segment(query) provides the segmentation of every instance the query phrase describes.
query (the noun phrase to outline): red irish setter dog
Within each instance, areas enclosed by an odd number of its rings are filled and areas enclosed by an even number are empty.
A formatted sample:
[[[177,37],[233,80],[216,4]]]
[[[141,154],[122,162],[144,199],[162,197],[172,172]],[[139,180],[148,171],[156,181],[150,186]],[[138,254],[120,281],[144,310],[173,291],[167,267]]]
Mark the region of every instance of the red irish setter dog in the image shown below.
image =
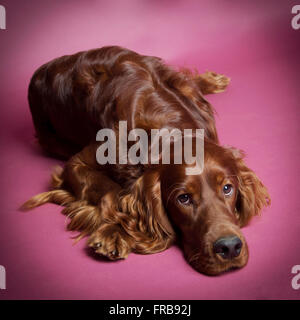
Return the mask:
[[[164,63],[160,58],[141,55],[121,47],[111,46],[61,57],[41,66],[35,73],[30,82],[28,98],[38,141],[47,153],[67,160],[65,166],[55,171],[52,176],[52,190],[35,196],[23,205],[23,209],[29,209],[50,202],[64,206],[63,212],[70,218],[68,230],[79,231],[78,239],[88,235],[88,245],[98,253],[112,260],[127,257],[130,252],[149,254],[167,249],[177,240],[184,252],[186,259],[197,270],[208,275],[215,275],[227,270],[245,266],[248,259],[247,244],[240,230],[270,202],[268,192],[255,173],[245,165],[242,153],[236,149],[219,145],[213,110],[204,95],[224,91],[230,80],[224,76],[211,72],[197,74],[184,70],[177,71]],[[108,164],[100,165],[96,160],[96,151],[100,143],[96,141],[96,133],[103,128],[111,128],[118,134],[118,125],[121,120],[127,121],[129,130],[140,127],[148,132],[152,129],[205,129],[204,154],[204,171],[197,175],[185,175],[186,164]]]

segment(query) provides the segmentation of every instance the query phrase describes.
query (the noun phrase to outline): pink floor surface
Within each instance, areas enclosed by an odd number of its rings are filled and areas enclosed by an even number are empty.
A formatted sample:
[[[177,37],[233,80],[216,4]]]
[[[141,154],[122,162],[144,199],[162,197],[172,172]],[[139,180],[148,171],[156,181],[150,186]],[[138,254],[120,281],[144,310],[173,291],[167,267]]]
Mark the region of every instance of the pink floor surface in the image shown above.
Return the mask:
[[[300,73],[299,53],[300,45],[300,31],[291,28],[291,9],[296,1],[239,1],[140,1],[53,0],[39,1],[22,1],[2,0],[7,12],[7,30],[0,30],[0,69],[1,159],[0,264],[7,269],[7,290],[0,290],[0,299],[289,299],[300,299],[300,291],[291,287],[291,268],[300,263],[299,157]],[[84,240],[72,247],[71,234],[65,230],[66,222],[60,207],[49,204],[27,213],[18,212],[18,206],[33,195],[46,190],[51,168],[59,162],[43,156],[34,142],[34,133],[26,97],[29,80],[34,70],[44,62],[61,55],[111,44],[121,45],[145,54],[160,56],[171,64],[196,68],[201,72],[211,70],[228,75],[232,80],[227,92],[207,97],[217,111],[217,125],[221,142],[246,150],[248,164],[268,187],[273,204],[243,230],[250,248],[250,261],[244,269],[215,277],[210,277],[197,273],[185,261],[179,248],[173,247],[163,253],[147,256],[131,254],[126,261],[108,262],[93,258],[86,253]]]

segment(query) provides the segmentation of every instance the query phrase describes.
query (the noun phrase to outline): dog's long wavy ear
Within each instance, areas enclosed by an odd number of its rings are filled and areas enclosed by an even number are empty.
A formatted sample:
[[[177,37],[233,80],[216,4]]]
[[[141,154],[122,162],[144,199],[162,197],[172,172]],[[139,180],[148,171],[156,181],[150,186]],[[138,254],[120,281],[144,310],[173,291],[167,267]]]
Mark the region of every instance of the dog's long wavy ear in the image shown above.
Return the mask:
[[[162,202],[161,193],[160,173],[155,170],[148,170],[140,177],[134,183],[119,199],[119,209],[123,212],[128,214],[133,219],[126,219],[126,224],[122,226],[131,236],[135,238],[137,244],[136,251],[140,253],[152,253],[162,251],[169,247],[175,239],[175,233],[168,218]]]
[[[236,164],[238,172],[239,187],[236,206],[236,211],[239,222],[241,227],[246,226],[253,216],[259,215],[263,207],[271,205],[271,200],[266,188],[254,172],[245,165],[244,159],[244,153],[240,150],[229,147],[230,148],[226,148],[231,152]]]

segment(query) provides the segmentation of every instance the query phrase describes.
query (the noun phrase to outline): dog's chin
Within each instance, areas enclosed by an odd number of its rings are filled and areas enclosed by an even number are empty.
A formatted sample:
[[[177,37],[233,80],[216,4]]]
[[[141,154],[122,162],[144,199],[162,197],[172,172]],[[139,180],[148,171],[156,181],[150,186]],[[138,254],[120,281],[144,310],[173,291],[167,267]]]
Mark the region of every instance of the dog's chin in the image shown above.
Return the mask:
[[[248,254],[247,254],[238,259],[230,261],[222,261],[224,262],[219,261],[219,259],[210,258],[206,259],[201,259],[190,262],[190,264],[194,269],[200,273],[211,276],[216,276],[221,275],[225,273],[240,269],[246,266],[246,265],[248,261]]]

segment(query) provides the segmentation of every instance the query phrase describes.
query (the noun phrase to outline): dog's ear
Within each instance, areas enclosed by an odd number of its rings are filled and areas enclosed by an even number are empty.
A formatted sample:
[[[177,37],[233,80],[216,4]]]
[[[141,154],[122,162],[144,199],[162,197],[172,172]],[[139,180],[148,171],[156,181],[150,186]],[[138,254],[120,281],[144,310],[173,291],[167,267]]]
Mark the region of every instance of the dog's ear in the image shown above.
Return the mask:
[[[237,174],[239,184],[238,191],[236,206],[236,211],[240,226],[242,227],[248,224],[252,217],[256,215],[259,215],[263,207],[270,205],[271,202],[270,197],[266,188],[254,172],[245,165],[244,159],[244,153],[240,150],[231,147],[227,147],[227,149],[232,155],[235,161],[238,173]]]
[[[168,218],[162,202],[161,193],[161,188],[160,173],[155,170],[149,170],[136,180],[133,184],[124,194],[120,196],[119,203],[119,207],[121,211],[127,214],[134,219],[130,219],[132,225],[123,226],[129,234],[136,238],[137,245],[136,250],[141,253],[152,253],[164,250],[171,245],[175,237],[175,233]],[[140,237],[144,238],[139,240]]]

